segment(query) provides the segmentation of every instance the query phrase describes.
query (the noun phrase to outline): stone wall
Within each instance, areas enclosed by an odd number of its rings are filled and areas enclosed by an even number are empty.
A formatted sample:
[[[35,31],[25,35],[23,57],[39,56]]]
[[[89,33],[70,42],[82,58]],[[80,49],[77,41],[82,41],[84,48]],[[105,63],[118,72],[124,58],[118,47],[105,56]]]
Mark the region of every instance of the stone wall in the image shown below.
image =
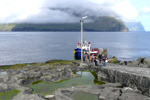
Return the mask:
[[[122,84],[123,86],[127,86],[132,88],[134,89],[138,89],[141,93],[146,95],[149,96],[150,96],[150,78],[145,76],[141,76],[133,73],[129,73],[121,71],[111,70],[113,69],[108,69],[101,67],[102,68],[97,68],[98,74],[98,79],[104,79],[108,81],[113,83],[118,82]]]

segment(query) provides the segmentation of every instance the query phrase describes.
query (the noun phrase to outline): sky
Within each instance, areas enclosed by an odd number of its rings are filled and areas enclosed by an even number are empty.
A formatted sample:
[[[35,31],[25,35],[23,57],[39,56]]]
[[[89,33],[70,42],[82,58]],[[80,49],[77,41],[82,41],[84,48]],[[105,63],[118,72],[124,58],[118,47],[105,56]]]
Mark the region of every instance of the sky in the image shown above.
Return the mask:
[[[91,17],[92,16],[112,16],[118,19],[121,19],[125,22],[141,22],[143,25],[146,31],[150,31],[150,4],[149,0],[0,0],[0,23],[62,23],[79,22],[80,19],[85,16]],[[87,21],[91,21],[90,19],[86,18]]]

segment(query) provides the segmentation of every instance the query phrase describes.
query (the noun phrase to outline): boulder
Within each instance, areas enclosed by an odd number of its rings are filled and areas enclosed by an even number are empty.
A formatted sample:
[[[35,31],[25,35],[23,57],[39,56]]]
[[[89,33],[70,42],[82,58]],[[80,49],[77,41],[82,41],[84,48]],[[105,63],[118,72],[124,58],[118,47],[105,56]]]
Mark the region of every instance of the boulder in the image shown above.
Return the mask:
[[[55,97],[55,95],[46,95],[45,98],[49,100]]]
[[[128,61],[125,61],[123,60],[119,62],[121,63],[119,64],[124,65],[128,65]]]
[[[143,61],[143,57],[139,57],[136,61],[138,62],[142,62]]]
[[[143,60],[143,64],[146,65],[150,65],[150,60],[145,57]]]
[[[131,64],[131,66],[144,67],[150,67],[150,60],[145,57],[145,58],[140,57],[135,61],[133,60]]]

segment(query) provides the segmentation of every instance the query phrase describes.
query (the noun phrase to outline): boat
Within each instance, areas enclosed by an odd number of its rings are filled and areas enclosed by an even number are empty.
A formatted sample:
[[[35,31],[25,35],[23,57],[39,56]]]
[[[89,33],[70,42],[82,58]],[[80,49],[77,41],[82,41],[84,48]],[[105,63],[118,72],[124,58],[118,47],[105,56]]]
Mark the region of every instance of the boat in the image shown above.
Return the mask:
[[[81,43],[79,38],[79,43],[78,41],[77,46],[74,50],[74,58],[77,60],[81,59],[81,63],[82,62],[83,56],[83,54],[88,54],[90,56],[95,55],[93,56],[97,57],[99,53],[104,54],[104,51],[106,52],[107,50],[108,49],[98,48],[100,49],[96,48],[91,48],[91,43],[86,41],[85,40],[85,36],[83,41],[83,35],[82,37],[83,31],[83,19],[87,17],[87,16],[83,17],[82,17],[81,21],[80,19],[81,25]],[[105,53],[106,56],[107,53]]]
[[[87,16],[83,17],[82,17],[81,21],[80,19],[81,25],[81,43],[79,38],[79,43],[78,41],[77,46],[74,50],[74,58],[77,59],[82,59],[83,56],[80,55],[84,55],[82,54],[85,53],[83,54],[88,53],[91,51],[91,43],[86,41],[84,36],[84,41],[83,39],[83,35],[82,37],[83,33],[83,18],[84,20]]]
[[[74,55],[75,59],[81,59],[81,43],[79,42],[78,41],[77,46],[74,50]],[[89,53],[91,48],[91,43],[89,42],[84,41],[82,45],[82,52],[85,53]]]

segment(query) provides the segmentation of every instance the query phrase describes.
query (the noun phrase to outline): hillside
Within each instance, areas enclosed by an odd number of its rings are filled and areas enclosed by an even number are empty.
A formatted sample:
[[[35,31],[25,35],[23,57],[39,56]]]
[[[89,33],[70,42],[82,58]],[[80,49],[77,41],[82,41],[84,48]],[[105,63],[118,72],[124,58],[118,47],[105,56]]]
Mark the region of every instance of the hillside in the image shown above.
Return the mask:
[[[129,31],[145,31],[144,27],[141,22],[125,22],[125,24],[129,29]]]
[[[76,23],[68,23],[58,24],[54,23],[42,24],[34,24],[28,23],[14,24],[10,23],[12,24],[0,24],[0,31],[80,31],[81,25],[80,27],[80,22]],[[84,30],[87,31],[128,31],[128,29],[125,25],[123,21],[115,19],[114,17],[109,17],[106,16],[102,17],[94,18],[94,21],[93,22],[85,23],[86,21],[84,23]]]

